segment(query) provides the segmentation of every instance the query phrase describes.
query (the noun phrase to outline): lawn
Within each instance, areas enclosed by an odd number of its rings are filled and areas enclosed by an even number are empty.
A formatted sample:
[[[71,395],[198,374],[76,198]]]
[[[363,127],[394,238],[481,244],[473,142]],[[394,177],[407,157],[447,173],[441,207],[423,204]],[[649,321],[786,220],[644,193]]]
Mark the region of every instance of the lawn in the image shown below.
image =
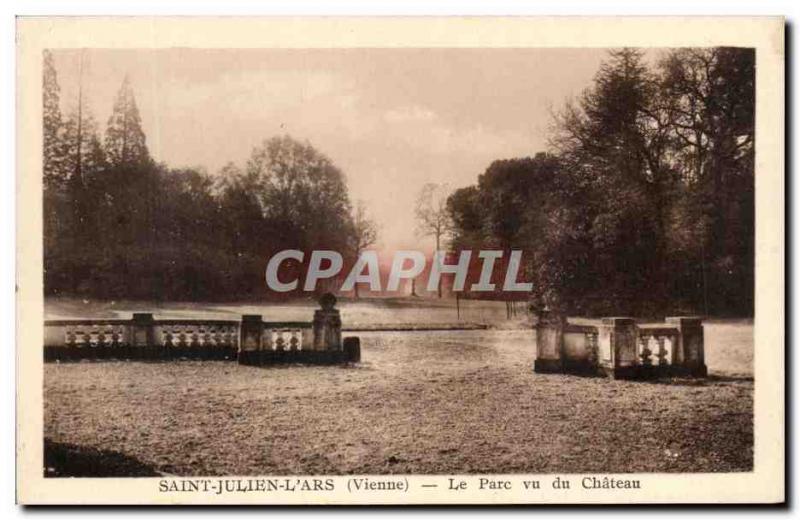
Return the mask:
[[[706,351],[711,377],[705,380],[670,380],[648,383],[532,373],[535,345],[532,330],[521,328],[431,332],[362,332],[362,364],[346,367],[249,367],[230,362],[92,362],[45,365],[45,434],[52,467],[66,459],[96,460],[96,474],[256,475],[312,474],[616,472],[718,472],[751,470],[753,437],[752,323],[714,320],[706,325]],[[440,322],[447,310],[364,310],[364,321],[418,322],[421,315]],[[294,307],[298,314],[309,312],[311,305]],[[55,467],[45,474],[64,474]]]

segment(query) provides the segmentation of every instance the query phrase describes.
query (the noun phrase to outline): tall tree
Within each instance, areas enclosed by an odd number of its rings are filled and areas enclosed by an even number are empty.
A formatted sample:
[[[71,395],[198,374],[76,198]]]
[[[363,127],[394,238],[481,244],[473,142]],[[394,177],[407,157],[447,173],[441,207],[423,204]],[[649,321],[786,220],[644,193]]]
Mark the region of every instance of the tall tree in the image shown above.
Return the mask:
[[[70,202],[67,197],[66,190],[69,173],[65,153],[65,142],[64,127],[60,105],[60,89],[52,52],[46,49],[43,53],[42,102],[43,115],[42,126],[43,147],[42,151],[43,165],[43,246],[44,280],[46,289],[56,286],[66,287],[67,283],[65,266],[65,243],[69,228]]]
[[[97,126],[91,113],[86,107],[83,81],[85,61],[82,50],[78,60],[77,79],[77,93],[74,106],[64,122],[64,155],[69,175],[67,183],[67,195],[72,207],[70,227],[68,235],[72,241],[70,256],[76,261],[80,255],[79,251],[91,240],[96,239],[95,216],[101,212],[92,211],[92,195],[88,189],[90,179],[95,180],[98,172],[104,168],[104,157],[97,134]],[[85,275],[85,270],[75,269],[72,274],[73,285],[77,286]]]
[[[477,185],[456,190],[448,199],[448,210],[452,222],[451,237],[451,250],[458,251],[465,249],[500,249],[505,253],[497,262],[496,272],[504,274],[512,250],[523,250],[523,270],[525,278],[535,282],[538,291],[545,287],[544,280],[536,279],[537,272],[546,254],[553,252],[547,249],[547,236],[552,230],[558,217],[554,210],[564,210],[558,191],[559,181],[563,176],[559,159],[551,154],[539,153],[532,157],[493,161],[483,174],[479,176]],[[480,265],[475,263],[469,276],[476,277],[480,271]],[[499,290],[491,297],[500,298],[511,296]]]
[[[110,230],[110,235],[120,247],[130,247],[134,244],[144,245],[153,249],[159,241],[158,214],[163,208],[159,207],[159,183],[163,176],[163,170],[169,170],[165,166],[156,164],[149,154],[138,108],[129,76],[125,76],[115,98],[105,133],[105,153],[108,164],[106,183],[110,208],[104,218]],[[128,262],[127,255],[120,255],[119,263]]]
[[[447,209],[452,225],[451,235],[452,234],[451,247],[455,250],[479,249],[488,244],[484,227],[484,213],[481,207],[481,191],[478,186],[473,185],[455,190],[447,199]]]
[[[674,146],[675,166],[681,172],[684,182],[685,201],[675,209],[674,222],[676,247],[688,262],[681,288],[686,292],[692,292],[691,285],[702,286],[703,304],[706,313],[724,309],[735,309],[739,312],[752,311],[752,291],[743,292],[743,287],[753,288],[754,236],[754,160],[755,54],[752,49],[730,48],[709,48],[705,49],[680,49],[669,52],[659,63],[663,90],[672,102],[670,109],[670,122]],[[693,266],[700,266],[700,274],[694,275]]]
[[[149,154],[146,144],[146,138],[141,126],[141,119],[129,78],[126,76],[116,96],[113,106],[112,112],[107,125],[105,142],[106,154],[111,165],[116,166],[122,164],[133,164],[142,163],[149,159]]]
[[[603,292],[618,300],[620,306],[634,307],[645,294],[652,300],[663,301],[667,293],[666,242],[666,226],[670,201],[676,177],[667,159],[669,138],[665,112],[656,79],[646,66],[641,52],[632,48],[611,51],[608,59],[601,67],[591,87],[584,92],[577,105],[569,105],[558,120],[558,131],[553,141],[568,169],[586,179],[594,195],[586,209],[587,227],[593,248],[586,261],[593,266],[593,271],[603,273],[605,279],[595,278],[595,293]]]
[[[69,113],[64,123],[64,153],[70,172],[67,184],[67,194],[73,206],[73,236],[79,242],[96,235],[95,218],[100,212],[92,209],[92,205],[102,206],[103,198],[102,174],[106,168],[105,154],[98,134],[96,120],[83,104],[82,96],[79,96],[77,108]]]
[[[346,250],[348,244],[351,208],[343,173],[330,159],[307,143],[300,142],[287,135],[266,140],[254,149],[245,169],[245,174],[257,187],[256,191],[266,223],[263,233],[267,242],[277,246],[305,249],[326,248],[337,250]]]
[[[43,54],[43,162],[44,184],[45,190],[63,188],[68,176],[66,169],[64,153],[64,129],[60,104],[60,87],[52,53],[46,49]]]
[[[77,184],[84,188],[88,183],[90,178],[105,166],[105,150],[99,136],[97,122],[85,105],[68,113],[63,125],[64,140],[65,144],[64,151],[70,172],[70,178],[74,179]]]
[[[238,257],[249,254],[256,255],[261,254],[263,246],[260,242],[265,228],[264,217],[259,197],[260,187],[257,176],[253,174],[246,174],[233,163],[228,163],[219,171],[216,190],[216,197],[220,210],[221,224],[224,228],[224,234],[228,250]],[[252,239],[259,236],[259,240]]]
[[[447,201],[450,194],[449,188],[446,184],[426,183],[421,189],[417,197],[415,208],[415,215],[417,222],[417,233],[423,236],[432,236],[435,240],[435,252],[441,251],[442,241],[452,226],[447,206]],[[440,277],[440,282],[437,288],[438,297],[442,298],[442,286]]]
[[[351,246],[354,259],[358,259],[361,253],[376,242],[377,238],[378,230],[377,224],[371,219],[367,213],[366,207],[363,201],[358,201],[353,212],[352,221]],[[357,299],[359,296],[358,282],[354,286],[354,294]]]

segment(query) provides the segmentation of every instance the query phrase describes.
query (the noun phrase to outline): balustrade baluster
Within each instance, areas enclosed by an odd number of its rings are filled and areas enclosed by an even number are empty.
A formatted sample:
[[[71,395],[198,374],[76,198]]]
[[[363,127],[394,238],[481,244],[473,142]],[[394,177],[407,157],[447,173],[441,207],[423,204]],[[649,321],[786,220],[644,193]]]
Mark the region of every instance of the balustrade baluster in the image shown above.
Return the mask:
[[[264,335],[262,339],[262,345],[265,350],[274,350],[273,332],[270,328],[264,331]]]
[[[658,365],[668,365],[667,355],[667,351],[665,345],[665,340],[667,339],[662,335],[657,337],[658,345]]]
[[[640,335],[639,339],[640,343],[640,356],[643,365],[648,366],[652,365],[651,355],[652,353],[649,348],[650,336],[648,335]]]
[[[598,342],[597,333],[593,332],[586,332],[585,337],[587,346],[588,362],[592,365],[596,365],[598,361],[599,356],[598,347]]]

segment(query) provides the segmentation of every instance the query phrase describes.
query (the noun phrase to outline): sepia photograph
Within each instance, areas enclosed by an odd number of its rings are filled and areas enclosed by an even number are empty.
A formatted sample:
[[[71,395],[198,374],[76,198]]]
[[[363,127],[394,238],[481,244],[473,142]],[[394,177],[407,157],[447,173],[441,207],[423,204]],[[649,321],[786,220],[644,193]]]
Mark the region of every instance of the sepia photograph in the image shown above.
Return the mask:
[[[764,351],[782,366],[782,345],[759,345],[757,330],[757,198],[763,166],[755,150],[762,53],[755,44],[665,45],[654,39],[651,45],[407,46],[134,46],[41,46],[30,60],[37,76],[40,169],[18,175],[37,178],[41,233],[27,236],[41,248],[38,288],[40,344],[17,344],[39,364],[40,433],[25,440],[42,451],[37,477],[51,483],[151,477],[151,491],[179,501],[194,493],[203,495],[349,492],[357,504],[360,492],[472,492],[459,500],[482,502],[481,492],[513,492],[536,502],[536,490],[656,492],[641,475],[753,475],[756,468],[755,387],[776,382],[755,375]]]

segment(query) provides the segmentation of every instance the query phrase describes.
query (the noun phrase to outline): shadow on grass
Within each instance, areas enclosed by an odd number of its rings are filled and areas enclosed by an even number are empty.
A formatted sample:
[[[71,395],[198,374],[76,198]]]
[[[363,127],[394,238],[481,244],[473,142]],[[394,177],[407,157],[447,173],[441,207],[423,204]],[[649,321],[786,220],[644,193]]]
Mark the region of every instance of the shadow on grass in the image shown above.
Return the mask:
[[[153,467],[149,466],[134,458],[112,450],[99,450],[95,448],[54,442],[45,437],[44,442],[44,477],[58,478],[69,477],[92,477],[96,478],[113,477],[152,477],[161,475]]]

